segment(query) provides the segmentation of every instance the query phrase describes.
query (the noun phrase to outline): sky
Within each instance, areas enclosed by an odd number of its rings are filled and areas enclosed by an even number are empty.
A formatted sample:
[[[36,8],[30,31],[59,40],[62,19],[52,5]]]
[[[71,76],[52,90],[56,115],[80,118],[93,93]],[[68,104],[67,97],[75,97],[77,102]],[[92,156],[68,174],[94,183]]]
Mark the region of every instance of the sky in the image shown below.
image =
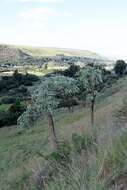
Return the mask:
[[[87,50],[93,51],[105,56],[115,58],[127,59],[127,0],[0,0],[0,43],[9,44],[49,47],[57,47],[78,49]]]

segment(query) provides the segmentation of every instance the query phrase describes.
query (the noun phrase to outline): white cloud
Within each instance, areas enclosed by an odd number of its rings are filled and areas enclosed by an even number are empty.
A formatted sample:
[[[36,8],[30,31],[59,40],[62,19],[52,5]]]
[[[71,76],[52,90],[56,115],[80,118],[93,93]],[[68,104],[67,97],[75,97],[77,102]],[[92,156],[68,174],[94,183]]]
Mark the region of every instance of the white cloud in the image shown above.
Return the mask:
[[[1,0],[1,1],[9,3],[46,3],[44,4],[49,3],[51,4],[52,3],[62,3],[65,1],[63,0]]]
[[[40,3],[38,2],[43,3],[52,3],[59,2],[57,3],[61,2],[64,2],[64,0],[18,0],[21,2],[31,2]]]
[[[36,8],[30,9],[23,11],[20,15],[20,17],[24,19],[39,20],[44,20],[48,18],[48,17],[57,16],[60,14],[56,11],[50,8],[46,7],[41,7],[43,8]]]
[[[71,15],[71,14],[65,11],[60,12],[60,11],[47,7],[38,7],[40,8],[27,9],[21,12],[19,16],[20,16],[21,19],[26,20],[30,20],[34,22],[37,22],[48,21],[46,20],[51,19],[55,17],[55,18],[58,17],[70,17]]]

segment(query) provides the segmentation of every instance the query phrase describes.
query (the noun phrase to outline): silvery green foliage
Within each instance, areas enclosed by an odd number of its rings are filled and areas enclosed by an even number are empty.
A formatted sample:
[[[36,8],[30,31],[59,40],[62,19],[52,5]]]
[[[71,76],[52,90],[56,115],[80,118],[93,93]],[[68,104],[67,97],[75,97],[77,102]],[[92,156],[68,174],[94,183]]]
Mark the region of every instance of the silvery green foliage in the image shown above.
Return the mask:
[[[19,117],[17,122],[20,127],[31,127],[33,124],[41,114],[41,113],[37,107],[38,106],[33,105],[29,105],[31,106],[28,106],[26,111]]]
[[[90,94],[91,92],[96,91],[96,92],[94,93],[97,93],[97,87],[101,84],[103,83],[102,76],[102,71],[99,67],[93,66],[89,66],[89,65],[87,66],[79,72],[78,77],[79,81],[85,90],[86,92]]]
[[[31,94],[32,100],[32,105],[27,108],[26,112],[24,112],[22,116],[18,119],[18,122],[19,126],[29,127],[33,125],[32,124],[40,115],[48,112],[52,112],[53,110],[57,108],[60,100],[58,97],[68,96],[72,97],[73,96],[77,93],[79,89],[78,90],[77,82],[76,80],[68,77],[62,76],[57,76],[55,75],[48,78],[44,78],[38,86],[34,89],[33,90]]]
[[[56,75],[52,76],[53,77],[43,79],[41,83],[37,89],[33,92],[32,97],[33,102],[43,111],[41,112],[48,112],[48,111],[52,112],[52,110],[57,108],[59,103],[59,99],[57,97],[58,95],[62,97],[63,96],[70,96],[70,97],[74,95],[78,92],[77,81],[71,78],[63,76],[54,76]]]
[[[56,76],[52,78],[53,80],[55,89],[58,94],[59,92],[62,93],[67,96],[72,96],[76,94],[79,90],[77,85],[77,81],[74,79],[69,77],[61,76]]]
[[[19,117],[17,122],[18,126],[23,127],[29,127],[31,122],[29,119],[30,117],[30,111],[29,113],[30,109],[28,107],[27,110]]]

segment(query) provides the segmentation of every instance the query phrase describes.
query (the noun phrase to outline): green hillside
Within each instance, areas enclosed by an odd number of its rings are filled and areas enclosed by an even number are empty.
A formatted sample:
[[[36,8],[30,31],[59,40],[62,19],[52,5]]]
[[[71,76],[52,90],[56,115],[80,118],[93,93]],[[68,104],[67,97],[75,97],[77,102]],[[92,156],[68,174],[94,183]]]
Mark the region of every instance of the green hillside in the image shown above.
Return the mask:
[[[90,151],[89,154],[81,157],[73,155],[74,164],[70,166],[70,173],[63,177],[61,172],[61,178],[54,179],[45,190],[70,190],[76,190],[81,189],[82,181],[85,177],[87,183],[87,178],[86,178],[89,171],[89,190],[102,190],[101,185],[106,183],[108,186],[108,183],[112,187],[112,181],[116,179],[119,187],[120,181],[124,180],[126,170],[127,152],[127,141],[125,140],[127,137],[127,133],[126,128],[124,124],[117,126],[115,124],[114,113],[118,111],[123,104],[123,101],[127,95],[127,77],[119,80],[109,88],[108,88],[101,93],[97,100],[96,109],[96,125],[98,129],[97,132],[99,147],[98,151],[96,153]],[[20,129],[16,127],[4,128],[0,129],[0,190],[23,190],[27,189],[34,190],[40,189],[35,186],[35,180],[37,175],[37,171],[41,172],[41,168],[43,168],[45,162],[43,157],[49,154],[51,150],[48,141],[48,134],[47,123],[46,119],[40,119],[33,128],[25,130],[26,129]],[[89,135],[89,121],[90,121],[88,108],[76,107],[73,113],[70,113],[66,110],[61,111],[55,115],[55,120],[57,135],[61,140],[63,139],[69,142],[73,133],[80,134]],[[69,188],[64,187],[64,179],[68,178],[70,174],[73,185]],[[82,172],[87,172],[87,173],[82,176]],[[97,158],[94,158],[95,154],[97,154]],[[107,187],[106,190],[112,189],[108,187]],[[87,158],[89,159],[89,162],[86,162]],[[90,169],[92,166],[92,174]],[[126,181],[123,182],[126,184]]]
[[[27,61],[29,59],[42,57],[49,57],[58,55],[73,56],[83,57],[90,58],[99,59],[102,57],[96,53],[90,51],[80,50],[67,49],[57,48],[48,48],[34,47],[20,46],[6,45],[2,45],[1,43],[0,48],[0,61],[1,63],[8,62],[14,62]]]
[[[29,54],[33,55],[34,56],[54,56],[58,55],[73,56],[78,56],[92,58],[100,58],[102,57],[98,54],[97,53],[86,50],[78,50],[72,49],[56,48],[36,48],[24,47],[26,48],[21,48],[21,49]]]
[[[73,56],[78,56],[92,58],[100,58],[102,57],[98,54],[97,53],[86,50],[71,49],[63,48],[47,47],[38,47],[22,46],[10,46],[8,47],[19,49],[33,56],[54,56],[58,55]]]

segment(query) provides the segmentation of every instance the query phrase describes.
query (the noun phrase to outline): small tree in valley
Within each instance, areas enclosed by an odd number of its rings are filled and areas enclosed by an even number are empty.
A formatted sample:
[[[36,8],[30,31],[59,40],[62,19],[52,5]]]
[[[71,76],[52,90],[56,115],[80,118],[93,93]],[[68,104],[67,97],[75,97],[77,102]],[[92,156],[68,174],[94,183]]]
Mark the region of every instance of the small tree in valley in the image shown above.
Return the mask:
[[[121,60],[117,60],[115,65],[114,68],[115,73],[119,76],[124,76],[122,75],[126,72],[126,68],[127,66],[125,62],[126,61]]]

